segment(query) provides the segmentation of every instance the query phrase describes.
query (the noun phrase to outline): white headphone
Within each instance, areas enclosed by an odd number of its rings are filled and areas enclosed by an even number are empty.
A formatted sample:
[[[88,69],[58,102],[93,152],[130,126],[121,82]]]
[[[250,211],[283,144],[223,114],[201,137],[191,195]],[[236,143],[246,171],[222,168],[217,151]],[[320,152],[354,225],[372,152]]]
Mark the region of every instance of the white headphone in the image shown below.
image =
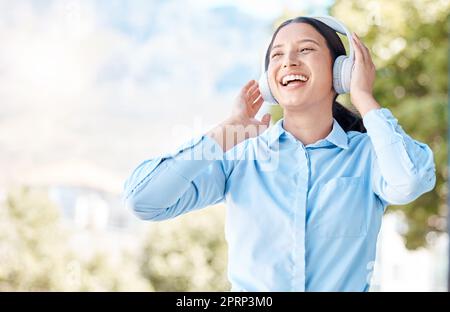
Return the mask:
[[[349,42],[349,56],[345,55],[338,56],[333,65],[333,87],[338,94],[342,94],[349,93],[351,77],[354,61],[354,50],[352,40],[352,36],[349,30],[339,21],[333,17],[329,16],[320,16],[316,17],[308,17],[319,21],[325,24],[334,30],[346,36]],[[264,101],[273,104],[278,104],[271,91],[269,85],[267,71],[265,67],[265,57],[263,57],[262,64],[261,76],[259,80],[259,88]]]

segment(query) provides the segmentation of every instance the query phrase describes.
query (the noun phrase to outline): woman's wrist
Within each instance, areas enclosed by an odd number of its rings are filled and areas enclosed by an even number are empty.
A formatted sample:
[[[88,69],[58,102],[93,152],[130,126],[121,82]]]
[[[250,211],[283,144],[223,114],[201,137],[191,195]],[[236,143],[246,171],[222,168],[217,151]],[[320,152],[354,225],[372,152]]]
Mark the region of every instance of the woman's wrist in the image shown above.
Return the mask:
[[[221,146],[223,151],[226,152],[233,147],[242,141],[244,139],[239,140],[240,135],[234,135],[238,133],[238,128],[243,127],[240,121],[235,118],[228,118],[206,133],[206,135],[213,139]]]
[[[369,95],[365,95],[353,100],[352,101],[353,105],[355,106],[363,118],[370,111],[381,108],[380,104],[375,100],[373,96]]]

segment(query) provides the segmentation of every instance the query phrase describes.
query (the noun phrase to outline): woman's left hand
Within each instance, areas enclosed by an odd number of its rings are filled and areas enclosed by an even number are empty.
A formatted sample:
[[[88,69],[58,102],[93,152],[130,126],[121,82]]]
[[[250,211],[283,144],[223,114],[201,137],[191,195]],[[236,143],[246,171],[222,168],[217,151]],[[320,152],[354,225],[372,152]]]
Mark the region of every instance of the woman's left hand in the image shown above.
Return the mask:
[[[352,103],[363,117],[369,110],[380,108],[380,105],[375,100],[373,96],[373,86],[375,78],[376,70],[370,54],[370,52],[355,33],[353,33],[353,45],[355,49],[355,61],[352,74],[350,89],[350,95]]]

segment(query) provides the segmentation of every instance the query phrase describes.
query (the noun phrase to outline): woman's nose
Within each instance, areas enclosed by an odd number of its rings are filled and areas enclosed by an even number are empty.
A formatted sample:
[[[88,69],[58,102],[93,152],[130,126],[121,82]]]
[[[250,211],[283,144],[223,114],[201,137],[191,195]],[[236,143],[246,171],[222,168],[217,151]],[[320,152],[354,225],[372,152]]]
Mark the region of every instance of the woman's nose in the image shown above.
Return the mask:
[[[290,51],[292,52],[287,53],[283,62],[283,67],[294,66],[299,65],[300,61],[298,60],[297,53],[294,51]]]

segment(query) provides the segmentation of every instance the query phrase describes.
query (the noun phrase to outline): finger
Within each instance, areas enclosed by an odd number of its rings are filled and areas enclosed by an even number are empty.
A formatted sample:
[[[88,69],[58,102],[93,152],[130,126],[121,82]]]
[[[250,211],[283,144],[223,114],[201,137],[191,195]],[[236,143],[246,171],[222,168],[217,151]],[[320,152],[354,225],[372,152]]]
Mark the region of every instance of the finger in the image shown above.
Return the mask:
[[[258,105],[260,101],[263,98],[261,97],[263,96],[259,95],[256,97],[251,99],[250,102],[251,107],[253,108]]]
[[[360,57],[360,61],[364,62],[365,55],[364,55],[362,46],[358,36],[357,36],[355,32],[353,38],[355,45],[355,49],[358,53],[359,52]]]
[[[352,40],[353,38],[354,45],[353,45],[355,49],[355,61],[362,62],[363,64],[364,60],[364,55],[363,55],[361,46],[360,46],[355,33],[353,33]]]
[[[253,102],[252,107],[254,109],[258,109],[259,111],[260,106],[263,104],[264,100],[261,95],[260,96],[256,98]]]
[[[259,97],[255,102],[251,103],[247,106],[248,111],[250,115],[250,116],[254,117],[257,114],[261,107],[263,103],[262,97]]]
[[[268,127],[269,127],[271,118],[271,114],[269,113],[267,113],[262,117],[261,122],[261,123],[267,126]]]
[[[371,53],[368,47],[361,41],[361,44],[363,48],[365,58],[366,62],[372,66],[374,66],[372,58]]]
[[[255,88],[251,93],[249,91],[249,96],[251,99],[255,99],[260,95],[260,91],[259,88]]]
[[[248,91],[256,82],[255,80],[250,80],[242,89],[241,93],[245,95],[246,95]]]
[[[246,88],[250,88],[252,86],[256,83],[256,81],[252,79],[253,80],[248,81],[246,85],[245,86]]]
[[[365,61],[368,62],[369,62],[371,58],[370,55],[369,49],[366,47],[362,41],[360,41],[360,43],[364,57]]]
[[[260,97],[249,107],[251,111],[253,116],[255,116],[260,109],[264,101],[263,101],[262,97]]]
[[[371,57],[369,49],[366,47],[359,37],[355,34],[359,45],[361,47],[361,51],[363,55],[363,57],[365,62],[371,62]]]
[[[259,87],[257,83],[256,83],[250,87],[247,91],[247,93],[250,97],[256,90],[258,90]]]
[[[260,92],[259,88],[255,88],[252,94],[249,95],[249,99],[250,99],[252,103],[256,101],[257,98],[261,96],[261,90]]]
[[[363,49],[363,50],[368,51],[368,49],[364,43],[358,35],[356,35],[356,37],[358,41],[358,42]]]

